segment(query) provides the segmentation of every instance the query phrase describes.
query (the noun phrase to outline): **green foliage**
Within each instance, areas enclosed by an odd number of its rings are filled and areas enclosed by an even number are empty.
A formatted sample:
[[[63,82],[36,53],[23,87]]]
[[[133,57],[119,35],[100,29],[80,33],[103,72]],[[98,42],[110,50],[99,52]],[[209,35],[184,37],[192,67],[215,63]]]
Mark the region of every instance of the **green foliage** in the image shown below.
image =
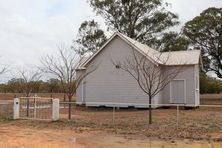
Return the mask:
[[[105,42],[107,40],[105,35],[103,31],[103,30],[100,29],[98,23],[93,20],[89,21],[84,21],[81,25],[78,32],[77,39],[73,41],[74,45],[72,47],[78,54],[83,55],[86,53],[93,53],[102,46]],[[79,47],[76,47],[77,46]]]
[[[11,78],[13,79],[9,80],[6,86],[6,90],[11,92],[16,93],[14,92],[22,93],[23,91],[21,87],[22,87],[21,84],[25,81],[22,79]]]
[[[218,80],[214,78],[210,77],[205,74],[201,73],[200,76],[200,92],[201,94],[208,93],[221,93],[222,91],[222,80]]]
[[[57,92],[61,91],[61,82],[57,79],[52,78],[50,79],[45,83],[47,88],[48,92]]]
[[[201,49],[204,66],[204,68],[206,72],[211,71],[215,72],[219,78],[222,78],[222,8],[217,8],[211,7],[213,8],[207,8],[209,9],[203,11],[200,15],[196,17],[192,20],[186,23],[183,30],[183,33],[191,40],[194,47]]]
[[[161,41],[162,43],[161,49],[160,50],[164,52],[169,51],[181,51],[188,50],[189,45],[190,43],[189,39],[188,39],[182,35],[179,34],[175,32],[170,32],[168,33],[164,33]]]
[[[46,82],[42,81],[43,80],[33,81],[29,82],[29,86],[33,88],[32,93],[59,93],[63,92],[63,88],[62,90],[61,82],[57,79],[52,79],[54,78],[50,79]],[[3,93],[23,93],[23,88],[25,84],[23,79],[16,79],[14,78],[8,81],[8,82],[4,84],[0,84],[0,92]]]
[[[161,0],[101,0],[90,0],[89,3],[96,13],[100,15],[104,18],[107,25],[109,29],[123,33],[130,37],[157,49],[160,46],[158,41],[161,35],[161,33],[165,31],[171,27],[178,24],[178,16],[175,14],[166,10],[168,3],[165,3]]]

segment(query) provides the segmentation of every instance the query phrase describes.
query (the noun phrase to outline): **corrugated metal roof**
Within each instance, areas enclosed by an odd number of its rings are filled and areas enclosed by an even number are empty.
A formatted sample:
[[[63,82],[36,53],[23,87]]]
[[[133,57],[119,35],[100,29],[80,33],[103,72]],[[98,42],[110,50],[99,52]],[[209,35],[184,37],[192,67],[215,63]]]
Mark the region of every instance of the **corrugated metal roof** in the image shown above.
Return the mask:
[[[199,63],[200,54],[200,50],[192,50],[182,51],[178,51],[162,52],[162,53],[158,51],[153,49],[150,47],[124,35],[120,33],[117,33],[127,39],[130,42],[139,49],[159,64],[170,65],[194,65]]]
[[[200,50],[179,51],[167,52],[162,52],[162,53],[156,50],[152,49],[152,48],[133,39],[121,33],[117,32],[116,32],[98,51],[84,62],[83,62],[82,66],[85,67],[87,63],[88,63],[110,42],[111,42],[114,37],[118,36],[132,46],[141,53],[143,54],[153,62],[158,64],[169,65],[194,65],[199,63],[200,55]]]
[[[163,63],[166,65],[194,65],[199,63],[200,57],[200,50],[191,50],[187,51],[179,51],[167,52],[163,52],[161,56],[162,56]]]

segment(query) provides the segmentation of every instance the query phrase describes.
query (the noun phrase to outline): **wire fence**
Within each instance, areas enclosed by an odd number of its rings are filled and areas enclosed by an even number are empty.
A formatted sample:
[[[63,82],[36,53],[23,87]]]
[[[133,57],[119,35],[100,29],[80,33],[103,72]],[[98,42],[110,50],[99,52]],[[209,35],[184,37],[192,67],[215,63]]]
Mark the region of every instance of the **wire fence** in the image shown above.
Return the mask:
[[[72,117],[71,121],[67,122],[69,126],[77,126],[81,128],[88,128],[109,130],[124,134],[135,134],[133,133],[142,134],[148,136],[153,136],[162,138],[166,137],[195,138],[218,138],[222,140],[222,105],[201,105],[197,107],[189,108],[181,104],[153,104],[151,105],[158,108],[152,109],[152,124],[149,124],[149,108],[118,108],[114,103],[112,107],[91,107],[79,106],[74,103],[76,102],[60,102],[60,120],[68,120],[68,114],[69,104],[71,104],[72,112]],[[47,115],[51,115],[51,104],[50,99],[45,102],[45,101],[36,102],[35,100],[29,100],[29,117],[40,115],[42,119]],[[0,120],[12,119],[13,115],[13,101],[0,101]],[[20,106],[24,112],[19,114],[27,115],[27,102],[22,102],[28,99],[22,99]],[[34,113],[34,108],[36,109],[36,113]],[[38,110],[42,112],[38,114]],[[49,119],[49,116],[45,117]]]
[[[12,119],[13,117],[13,102],[8,100],[1,100],[0,103],[0,120]]]
[[[145,109],[133,108],[119,108],[114,105],[111,107],[86,107],[76,106],[75,103],[71,103],[72,105],[72,119],[81,126],[85,127],[102,128],[113,130],[117,131],[117,132],[130,134],[131,133],[139,133],[144,134],[144,133],[148,136],[163,136],[169,137],[173,136],[178,137],[197,137],[195,138],[204,137],[206,138],[211,137],[215,137],[216,134],[222,133],[222,105],[201,105],[197,107],[188,108],[181,104],[152,104],[152,106],[162,106],[152,110],[152,125],[149,124],[149,110],[144,108]],[[60,119],[67,119],[68,115],[68,102],[61,102],[62,106],[60,106]]]
[[[51,120],[52,118],[52,98],[33,97],[20,97],[19,100],[19,118],[22,119],[29,119],[46,120]]]

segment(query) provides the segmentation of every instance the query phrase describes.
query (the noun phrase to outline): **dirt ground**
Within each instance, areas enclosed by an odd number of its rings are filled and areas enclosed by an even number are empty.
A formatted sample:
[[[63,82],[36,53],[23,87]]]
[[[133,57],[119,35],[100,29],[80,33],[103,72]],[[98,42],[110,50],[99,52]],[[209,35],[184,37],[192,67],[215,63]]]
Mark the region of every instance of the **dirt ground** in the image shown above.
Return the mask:
[[[0,147],[5,148],[15,148],[19,147],[28,148],[32,147],[33,148],[74,148],[72,147],[79,148],[105,148],[103,147],[110,148],[151,148],[155,147],[156,148],[185,148],[183,147],[190,148],[200,148],[209,147],[220,148],[222,147],[222,143],[218,142],[197,141],[193,141],[185,140],[181,141],[177,140],[173,141],[162,141],[155,139],[150,139],[143,137],[135,137],[131,136],[125,137],[119,135],[109,134],[102,132],[95,131],[79,132],[81,133],[71,130],[66,130],[46,128],[33,127],[27,126],[29,127],[23,126],[24,127],[14,125],[11,123],[0,123]]]
[[[185,110],[184,108],[179,108],[178,125],[178,130],[177,127],[177,112],[176,108],[169,108],[167,109],[161,108],[153,110],[153,125],[148,125],[148,110],[142,109],[115,109],[115,111],[111,108],[89,108],[73,106],[72,115],[72,120],[67,120],[67,108],[60,108],[60,120],[56,122],[51,122],[28,120],[0,120],[0,147],[12,148],[17,147],[49,148],[53,147],[73,147],[77,148],[98,147],[115,147],[113,148],[125,147],[129,148],[133,147],[158,147],[175,148],[186,147],[191,148],[195,147],[200,148],[211,147],[222,148],[222,108],[203,107]],[[221,95],[206,95],[201,97],[202,104],[222,104]],[[5,111],[5,105],[0,108]],[[7,115],[11,113],[8,111]]]
[[[74,141],[73,141],[72,137],[74,138],[72,132],[67,130],[66,131],[60,130],[52,130],[45,129],[43,130],[24,127],[24,128],[13,126],[4,125],[0,124],[0,147],[5,148],[23,147],[28,148],[32,147],[35,148],[45,148],[64,147],[70,147],[72,146]],[[74,143],[75,145],[76,146],[81,147],[76,144]]]
[[[69,125],[77,127],[88,127],[93,129],[104,130],[117,134],[128,135],[142,135],[148,137],[152,137],[162,139],[181,139],[203,140],[207,140],[222,141],[222,108],[216,108],[204,107],[193,109],[186,110],[182,108],[179,110],[178,123],[178,130],[177,127],[177,113],[175,108],[165,109],[162,108],[153,110],[153,124],[149,125],[148,122],[148,110],[130,109],[125,109],[115,110],[114,113],[112,109],[102,108],[84,108],[78,107],[72,110],[73,116],[73,120],[66,124],[66,122],[62,120],[60,122],[64,123],[68,127]],[[67,119],[67,109],[60,109],[61,118]]]
[[[101,131],[109,135],[110,134],[126,136],[140,136],[148,138],[154,138],[164,140],[178,140],[185,139],[194,140],[217,141],[222,142],[222,108],[209,108],[203,107],[195,109],[185,110],[181,108],[179,111],[178,124],[178,130],[177,127],[177,114],[175,108],[165,109],[161,108],[153,110],[153,122],[150,126],[148,123],[148,110],[130,109],[123,109],[115,110],[114,113],[112,109],[104,108],[91,108],[77,107],[72,110],[72,119],[67,121],[67,108],[60,108],[60,120],[55,122],[45,122],[33,120],[21,120],[16,121],[12,120],[6,120],[7,124],[22,127],[45,129],[45,128],[49,129],[72,130],[78,133],[96,131]]]

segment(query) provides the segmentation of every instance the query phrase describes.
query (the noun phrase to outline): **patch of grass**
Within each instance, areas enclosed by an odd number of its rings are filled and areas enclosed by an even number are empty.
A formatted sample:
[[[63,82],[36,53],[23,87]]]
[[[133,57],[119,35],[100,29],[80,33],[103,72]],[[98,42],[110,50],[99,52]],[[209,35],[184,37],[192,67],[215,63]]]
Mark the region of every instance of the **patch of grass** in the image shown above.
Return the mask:
[[[179,129],[177,129],[176,124],[176,109],[157,109],[153,110],[153,124],[149,125],[148,122],[148,114],[147,110],[118,110],[115,112],[114,121],[113,118],[113,114],[112,110],[101,110],[80,108],[76,107],[74,111],[74,115],[72,120],[62,119],[54,122],[44,121],[27,120],[7,121],[2,121],[1,124],[18,126],[25,127],[41,128],[46,129],[69,129],[78,132],[98,130],[104,132],[111,132],[126,135],[132,134],[136,135],[140,135],[164,139],[170,139],[185,138],[198,140],[209,139],[218,141],[222,139],[222,111],[220,110],[216,110],[204,108],[204,112],[201,108],[193,110],[180,110],[179,117]],[[212,133],[221,135],[221,136],[210,136]],[[63,110],[63,113],[66,113],[66,110]]]

